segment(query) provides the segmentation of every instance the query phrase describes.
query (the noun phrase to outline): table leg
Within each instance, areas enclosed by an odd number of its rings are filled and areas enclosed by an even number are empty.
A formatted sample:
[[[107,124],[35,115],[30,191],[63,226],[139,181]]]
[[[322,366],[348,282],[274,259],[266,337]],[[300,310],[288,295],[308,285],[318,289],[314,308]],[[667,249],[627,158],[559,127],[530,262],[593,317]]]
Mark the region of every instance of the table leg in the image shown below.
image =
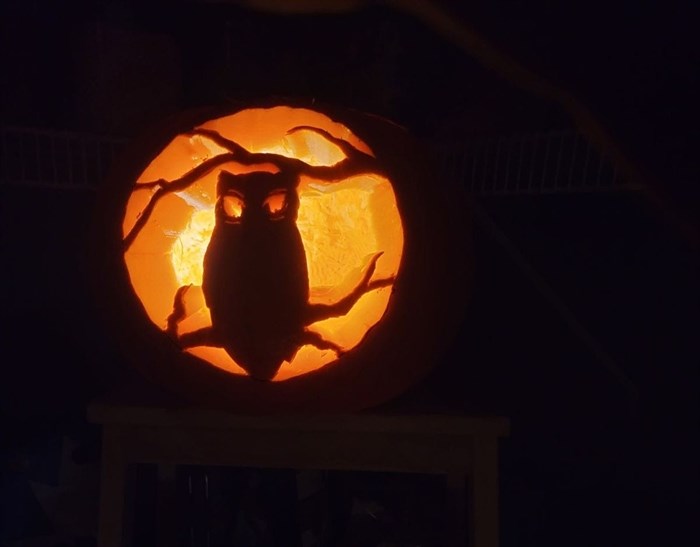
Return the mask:
[[[157,469],[157,494],[156,527],[157,532],[156,543],[156,547],[172,547],[178,543],[178,533],[176,497],[176,474],[177,468],[175,464],[158,464]]]
[[[127,462],[124,454],[121,430],[115,426],[104,426],[102,442],[99,527],[98,547],[122,547],[123,543],[124,523],[124,514]]]
[[[465,474],[461,472],[452,472],[447,474],[447,531],[448,535],[446,544],[450,547],[466,547],[467,543],[467,526],[466,522],[467,516],[466,503],[467,499],[466,490],[466,482],[467,478]]]
[[[477,437],[474,442],[474,457],[470,485],[470,507],[471,547],[498,547],[499,539],[499,490],[498,467],[498,439],[494,437]]]

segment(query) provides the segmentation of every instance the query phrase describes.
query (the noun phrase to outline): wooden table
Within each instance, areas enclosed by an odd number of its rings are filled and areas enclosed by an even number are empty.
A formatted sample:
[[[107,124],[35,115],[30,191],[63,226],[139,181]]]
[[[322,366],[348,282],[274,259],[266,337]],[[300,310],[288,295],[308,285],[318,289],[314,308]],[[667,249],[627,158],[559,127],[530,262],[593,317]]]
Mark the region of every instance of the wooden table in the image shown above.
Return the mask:
[[[161,470],[174,469],[175,465],[212,465],[267,468],[381,471],[412,473],[440,473],[447,477],[450,546],[493,547],[498,546],[498,440],[508,434],[508,422],[505,418],[432,415],[386,415],[362,413],[349,415],[301,416],[246,416],[184,406],[174,408],[107,402],[90,404],[88,415],[91,422],[103,425],[99,537],[99,547],[122,547],[124,542],[125,494],[127,487],[127,465],[137,463],[155,463]],[[176,547],[167,540],[159,537],[159,542],[167,547]]]

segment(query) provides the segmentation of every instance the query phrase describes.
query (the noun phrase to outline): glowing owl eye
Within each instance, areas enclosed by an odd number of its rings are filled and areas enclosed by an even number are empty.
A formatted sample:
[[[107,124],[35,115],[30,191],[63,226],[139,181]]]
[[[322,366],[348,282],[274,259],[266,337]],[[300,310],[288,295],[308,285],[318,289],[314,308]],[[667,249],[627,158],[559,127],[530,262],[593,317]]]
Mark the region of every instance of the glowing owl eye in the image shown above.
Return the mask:
[[[275,190],[268,195],[263,202],[263,206],[270,219],[277,220],[284,218],[287,207],[287,190]]]
[[[245,205],[242,196],[235,194],[226,194],[221,199],[221,210],[225,218],[226,222],[237,223],[241,221]]]

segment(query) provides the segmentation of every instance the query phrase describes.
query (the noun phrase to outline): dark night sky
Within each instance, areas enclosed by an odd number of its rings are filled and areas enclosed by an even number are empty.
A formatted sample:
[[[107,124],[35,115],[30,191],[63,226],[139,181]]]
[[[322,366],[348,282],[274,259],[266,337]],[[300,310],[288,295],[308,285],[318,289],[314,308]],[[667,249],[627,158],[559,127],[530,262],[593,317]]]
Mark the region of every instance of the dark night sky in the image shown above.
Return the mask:
[[[697,247],[698,173],[695,149],[698,55],[695,22],[689,2],[497,0],[486,2],[441,2],[500,51],[576,97],[603,126],[652,189],[651,200],[638,196],[582,196],[485,200],[484,206],[620,361],[643,395],[631,412],[622,389],[567,330],[502,252],[483,234],[476,238],[479,277],[472,309],[461,334],[471,345],[463,357],[453,348],[454,363],[400,402],[434,402],[436,391],[468,411],[506,413],[514,418],[514,434],[505,462],[512,491],[545,490],[558,481],[566,485],[544,503],[559,521],[551,530],[567,533],[582,521],[597,488],[611,495],[598,508],[619,530],[662,509],[675,515],[659,522],[648,538],[663,537],[664,522],[685,525],[696,498],[686,484],[697,484],[697,317]],[[575,125],[568,112],[454,47],[413,19],[377,5],[348,15],[282,16],[254,12],[225,3],[164,1],[6,0],[0,8],[0,124],[80,130],[130,136],[179,108],[266,95],[301,95],[377,112],[404,124],[422,137],[477,136],[566,128]],[[34,366],[12,373],[6,359],[2,366],[8,379],[0,389],[4,425],[24,420],[42,427],[59,416],[80,413],[80,405],[111,382],[112,355],[99,335],[81,347],[67,319],[86,329],[88,304],[65,308],[69,292],[79,290],[72,268],[83,269],[83,257],[70,256],[59,269],[57,281],[45,280],[43,273],[61,247],[90,229],[87,215],[60,229],[60,205],[90,208],[91,196],[41,195],[17,190],[19,199],[30,205],[37,221],[29,230],[37,252],[29,254],[13,236],[25,220],[2,194],[2,254],[9,257],[2,306],[23,321],[4,330],[13,362],[39,331],[43,337]],[[101,76],[95,65],[94,21],[107,33],[125,29],[144,38],[128,51],[106,49],[109,60],[139,76],[138,85]],[[489,358],[490,368],[461,368],[465,361]],[[623,536],[612,536],[606,545],[625,545]],[[150,61],[143,51],[158,52],[158,62]],[[47,381],[36,385],[37,365]],[[454,374],[462,381],[445,381],[444,374]],[[615,524],[617,504],[626,506]]]

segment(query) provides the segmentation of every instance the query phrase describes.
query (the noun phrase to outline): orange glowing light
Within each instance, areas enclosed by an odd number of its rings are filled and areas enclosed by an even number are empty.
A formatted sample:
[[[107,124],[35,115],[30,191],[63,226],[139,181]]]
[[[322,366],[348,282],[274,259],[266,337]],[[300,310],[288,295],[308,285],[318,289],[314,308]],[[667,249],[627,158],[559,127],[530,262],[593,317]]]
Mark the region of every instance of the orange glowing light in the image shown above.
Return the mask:
[[[369,173],[331,181],[302,176],[298,184],[299,208],[296,224],[305,247],[311,303],[333,303],[345,296],[357,283],[370,256],[382,251],[373,279],[395,277],[399,272],[404,242],[402,221],[391,181],[379,174]],[[222,164],[184,189],[165,195],[156,205],[124,255],[132,286],[152,322],[164,331],[173,308],[173,298],[180,287],[190,286],[185,295],[185,317],[179,325],[180,334],[211,326],[211,317],[202,294],[203,260],[215,223],[216,186],[218,174],[222,170],[237,174],[254,171],[276,172],[280,168],[269,163],[247,166],[231,161]],[[372,151],[345,126],[319,113],[306,109],[286,107],[249,109],[204,123],[200,128],[211,129],[253,153],[271,153],[299,159],[310,165],[331,167],[346,156],[339,146],[314,131],[288,131],[299,126],[318,128],[370,155]],[[135,183],[125,211],[122,227],[125,238],[134,227],[160,186],[151,183],[158,181],[163,185],[182,176],[209,158],[227,153],[225,149],[203,136],[178,135],[154,158]],[[391,296],[391,287],[384,286],[363,294],[347,314],[314,323],[307,328],[348,351],[360,344],[368,331],[382,319]],[[313,371],[339,359],[334,351],[304,344],[290,362],[285,362],[273,380],[281,381]],[[247,374],[222,348],[199,346],[185,350],[214,366],[235,374]],[[272,215],[284,209],[286,196],[274,193],[266,203]],[[240,214],[242,205],[233,197],[224,204],[227,216]]]

